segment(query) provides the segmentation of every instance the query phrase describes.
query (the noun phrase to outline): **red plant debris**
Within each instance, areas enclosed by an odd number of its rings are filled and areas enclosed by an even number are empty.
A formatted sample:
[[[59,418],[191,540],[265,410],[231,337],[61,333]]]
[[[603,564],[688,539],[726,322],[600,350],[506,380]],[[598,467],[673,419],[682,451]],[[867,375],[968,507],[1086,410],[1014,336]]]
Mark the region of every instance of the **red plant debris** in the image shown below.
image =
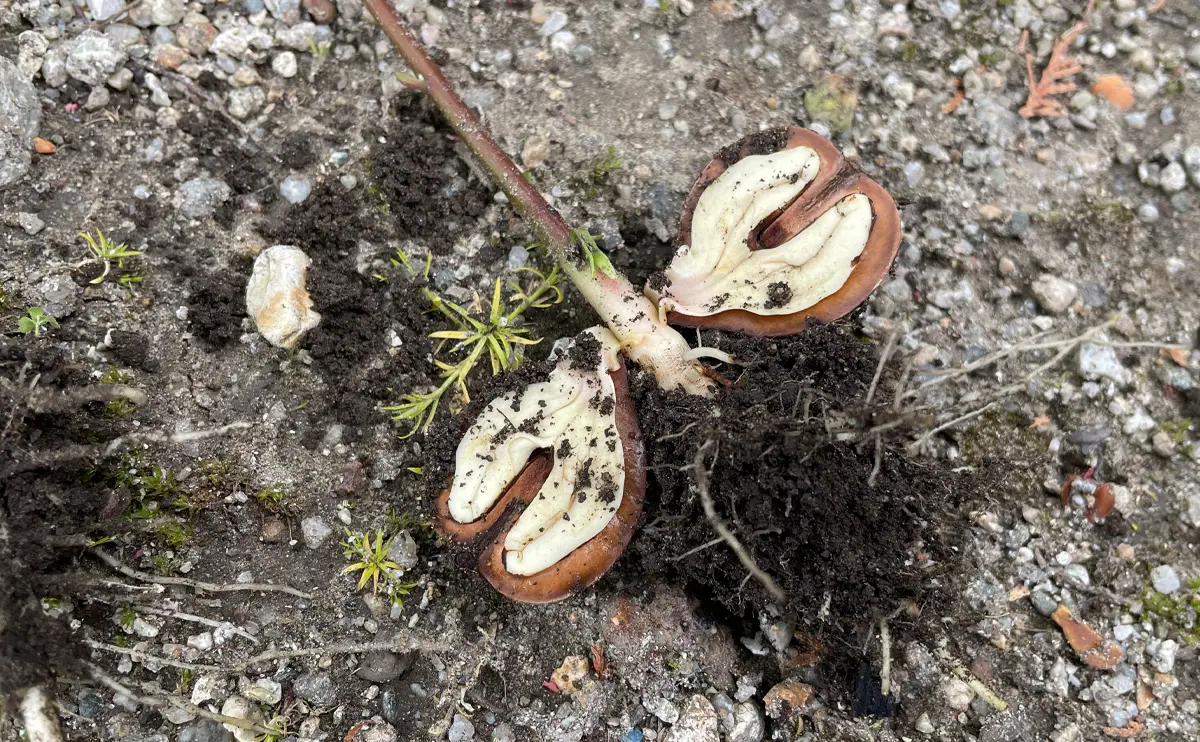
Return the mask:
[[[603,680],[606,676],[606,662],[604,646],[599,642],[592,642],[590,646],[593,670],[596,672],[597,677]]]
[[[965,100],[965,95],[962,89],[960,80],[956,78],[952,81],[955,89],[953,96],[950,101],[945,104],[941,109],[942,114],[949,114],[955,111]]]
[[[1061,492],[1061,502],[1064,507],[1068,506],[1072,493],[1076,490],[1080,490],[1083,494],[1092,496],[1093,502],[1088,506],[1086,514],[1089,521],[1096,522],[1103,519],[1109,515],[1115,506],[1115,493],[1111,484],[1098,481],[1092,478],[1093,469],[1089,469],[1082,475],[1069,475],[1063,485]]]
[[[1027,81],[1030,91],[1026,102],[1018,111],[1021,116],[1026,118],[1039,117],[1060,117],[1065,115],[1066,109],[1062,103],[1051,96],[1074,91],[1076,87],[1075,83],[1065,80],[1083,70],[1082,66],[1076,58],[1066,56],[1066,53],[1082,32],[1089,28],[1090,24],[1085,21],[1079,21],[1055,41],[1050,58],[1042,72],[1040,78],[1035,80],[1033,69],[1033,55],[1026,51]],[[1091,0],[1084,13],[1085,18],[1091,13],[1095,0]]]
[[[1125,727],[1119,728],[1108,726],[1103,728],[1104,734],[1111,737],[1125,739],[1130,739],[1138,737],[1144,729],[1145,726],[1143,722],[1137,720],[1133,720]]]

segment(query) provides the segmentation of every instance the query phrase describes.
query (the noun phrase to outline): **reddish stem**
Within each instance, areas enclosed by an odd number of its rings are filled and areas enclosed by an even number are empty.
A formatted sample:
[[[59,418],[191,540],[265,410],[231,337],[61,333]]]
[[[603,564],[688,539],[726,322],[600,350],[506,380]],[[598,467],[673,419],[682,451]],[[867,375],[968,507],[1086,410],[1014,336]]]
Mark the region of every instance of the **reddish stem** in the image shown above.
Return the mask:
[[[522,217],[528,220],[537,230],[547,246],[560,251],[566,251],[570,242],[570,228],[558,212],[547,203],[536,189],[523,175],[509,156],[501,149],[475,115],[455,92],[437,65],[420,46],[401,20],[388,0],[363,0],[411,69],[424,79],[426,89],[443,115],[471,151],[479,158]]]

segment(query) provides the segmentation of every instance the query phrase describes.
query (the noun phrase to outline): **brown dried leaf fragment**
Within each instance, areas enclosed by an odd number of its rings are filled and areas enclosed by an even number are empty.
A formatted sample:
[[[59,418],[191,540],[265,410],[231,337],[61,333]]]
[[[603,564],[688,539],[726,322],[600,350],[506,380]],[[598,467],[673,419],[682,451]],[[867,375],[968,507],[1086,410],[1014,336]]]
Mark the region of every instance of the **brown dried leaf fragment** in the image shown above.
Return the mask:
[[[1099,669],[1111,669],[1119,663],[1123,655],[1122,650],[1115,643],[1107,641],[1097,632],[1086,624],[1073,618],[1067,606],[1059,605],[1050,618],[1059,625],[1072,648],[1081,655],[1089,666]]]

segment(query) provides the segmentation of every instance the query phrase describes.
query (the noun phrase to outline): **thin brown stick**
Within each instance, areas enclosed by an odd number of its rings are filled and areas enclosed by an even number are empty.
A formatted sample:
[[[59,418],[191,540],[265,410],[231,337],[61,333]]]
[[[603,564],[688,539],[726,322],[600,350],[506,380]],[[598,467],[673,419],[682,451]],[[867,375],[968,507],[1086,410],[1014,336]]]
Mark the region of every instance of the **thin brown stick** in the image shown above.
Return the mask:
[[[877,432],[874,437],[874,462],[872,470],[868,478],[868,488],[874,488],[878,475],[881,469],[882,461],[882,439],[881,434]]]
[[[759,581],[771,596],[782,605],[786,600],[787,596],[770,575],[763,571],[756,563],[738,539],[718,516],[708,488],[708,472],[704,462],[707,453],[714,446],[713,441],[708,440],[700,447],[694,459],[693,469],[696,480],[697,489],[706,517],[717,533],[730,547],[749,574]]]
[[[957,417],[925,433],[916,441],[909,445],[910,452],[916,451],[926,442],[938,433],[974,418],[982,414],[997,403],[992,401],[977,409]]]
[[[893,331],[889,336],[881,355],[875,372],[868,390],[864,405],[869,407],[874,396],[877,386],[887,362],[895,348],[898,336],[897,332]]]
[[[424,80],[426,90],[450,125],[484,165],[521,216],[531,222],[546,245],[555,250],[566,251],[570,242],[570,228],[559,214],[545,200],[530,181],[526,179],[509,156],[502,150],[479,120],[453,89],[438,66],[420,46],[401,20],[388,0],[363,0],[365,4],[411,69]]]
[[[198,591],[209,592],[229,592],[250,591],[283,592],[303,599],[312,600],[312,595],[286,585],[259,583],[218,584],[183,578],[152,575],[126,566],[116,558],[99,547],[92,547],[91,552],[112,568],[129,577],[145,582],[157,584],[186,586]]]

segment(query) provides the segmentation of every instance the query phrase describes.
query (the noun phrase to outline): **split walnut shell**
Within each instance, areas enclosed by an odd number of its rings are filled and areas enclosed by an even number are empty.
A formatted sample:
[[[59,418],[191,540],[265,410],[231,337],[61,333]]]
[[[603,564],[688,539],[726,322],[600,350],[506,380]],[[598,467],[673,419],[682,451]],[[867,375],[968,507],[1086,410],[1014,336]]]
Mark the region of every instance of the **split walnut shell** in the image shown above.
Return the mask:
[[[757,133],[724,150],[706,166],[684,202],[678,249],[669,267],[648,288],[671,324],[742,332],[753,336],[776,337],[798,333],[812,325],[836,320],[853,310],[878,286],[894,261],[901,239],[900,215],[892,198],[881,186],[850,164],[830,141],[808,129],[795,127]]]
[[[491,402],[462,440],[456,455],[454,481],[437,497],[437,530],[447,539],[479,550],[479,571],[497,591],[519,602],[546,603],[562,600],[594,583],[613,565],[631,539],[642,508],[646,484],[644,447],[628,388],[628,376],[614,337],[604,328],[593,328],[576,340],[547,382],[531,385],[519,393],[509,393]]]

